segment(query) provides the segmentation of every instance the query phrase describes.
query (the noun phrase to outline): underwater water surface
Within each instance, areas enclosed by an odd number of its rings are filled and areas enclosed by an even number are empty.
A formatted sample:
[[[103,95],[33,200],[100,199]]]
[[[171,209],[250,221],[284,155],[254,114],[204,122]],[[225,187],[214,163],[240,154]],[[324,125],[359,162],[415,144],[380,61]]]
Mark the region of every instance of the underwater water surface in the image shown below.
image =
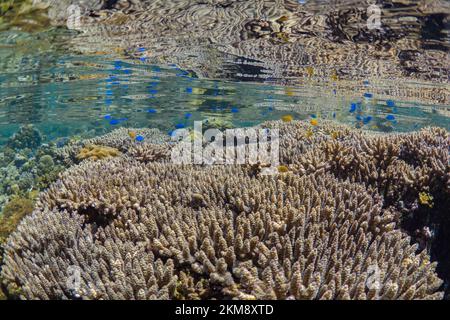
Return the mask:
[[[99,1],[0,0],[0,213],[0,250],[21,219],[32,211],[37,197],[60,179],[69,181],[70,168],[84,162],[131,155],[147,164],[165,152],[140,150],[139,143],[153,142],[151,129],[158,129],[160,142],[167,142],[175,129],[192,128],[195,121],[201,121],[205,127],[222,129],[251,127],[280,120],[283,126],[298,120],[312,128],[296,127],[306,145],[288,143],[282,147],[302,150],[294,156],[309,152],[309,147],[331,154],[319,143],[324,135],[339,141],[371,134],[424,134],[415,150],[405,137],[404,146],[391,146],[381,153],[378,169],[350,176],[337,175],[339,179],[360,183],[361,176],[370,176],[370,187],[376,186],[380,194],[380,208],[401,212],[405,217],[404,228],[438,265],[438,274],[445,282],[440,289],[448,294],[450,248],[441,244],[450,238],[443,230],[447,228],[448,220],[437,218],[448,202],[445,176],[440,181],[419,179],[421,174],[432,177],[435,172],[448,172],[448,162],[429,170],[437,161],[412,156],[409,152],[441,160],[448,156],[448,132],[450,125],[450,4],[445,0],[391,1],[374,1],[375,9],[366,1],[353,0],[333,1],[312,0],[240,1],[227,0],[125,1]],[[281,163],[280,172],[309,172],[310,168],[290,158],[290,150],[280,150],[289,154]],[[398,167],[416,169],[411,175],[392,174],[386,167],[404,160]],[[390,174],[405,185],[403,192],[388,190],[395,183],[380,181]],[[190,202],[197,211],[206,200],[196,194]],[[84,294],[62,291],[61,296],[75,298]],[[89,219],[94,219],[89,205],[81,206]],[[128,148],[129,140],[138,145],[132,153]],[[429,240],[428,233],[440,238],[439,243]],[[342,143],[350,149],[357,143]],[[95,228],[108,224],[103,219]],[[411,219],[419,213],[423,213],[419,220]],[[253,298],[240,292],[239,298]],[[57,210],[71,206],[58,204]],[[345,159],[338,164],[345,167]],[[216,297],[213,292],[206,297]]]
[[[109,131],[117,127],[156,127],[168,132],[181,123],[188,126],[195,120],[209,120],[225,126],[247,126],[278,118],[291,112],[295,119],[305,119],[311,116],[330,119],[375,131],[410,131],[431,125],[449,128],[449,98],[448,15],[444,8],[432,8],[422,14],[415,12],[418,4],[402,7],[385,4],[384,30],[364,34],[364,9],[349,11],[350,4],[346,1],[333,7],[334,11],[328,14],[320,1],[308,1],[304,3],[260,1],[245,5],[247,18],[234,16],[240,4],[230,5],[228,30],[225,12],[213,10],[220,4],[198,4],[197,12],[186,0],[185,6],[191,8],[184,14],[175,13],[184,6],[182,1],[171,4],[154,3],[155,8],[137,8],[127,16],[119,9],[99,9],[106,16],[84,15],[86,9],[80,5],[81,25],[72,25],[52,11],[53,4],[37,13],[48,12],[49,20],[37,20],[34,32],[29,32],[33,23],[20,15],[10,10],[6,12],[0,37],[0,145],[4,143],[22,124],[34,124],[45,133],[47,141],[83,133],[87,136]],[[141,18],[138,10],[153,14],[144,24],[134,27]],[[353,22],[347,21],[352,14],[359,20]],[[434,57],[424,65],[427,54]],[[62,1],[60,12],[67,14]],[[333,28],[343,28],[340,35]],[[326,19],[325,25],[319,23],[319,19]],[[352,102],[357,104],[356,110],[352,110]],[[186,120],[185,114],[193,114]]]

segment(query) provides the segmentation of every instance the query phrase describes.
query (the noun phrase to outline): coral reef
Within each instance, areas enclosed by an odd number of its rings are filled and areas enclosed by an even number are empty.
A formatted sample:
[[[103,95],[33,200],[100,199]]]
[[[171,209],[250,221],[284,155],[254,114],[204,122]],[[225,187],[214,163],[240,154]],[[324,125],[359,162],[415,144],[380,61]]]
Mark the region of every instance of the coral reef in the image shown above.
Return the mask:
[[[261,127],[280,128],[280,165],[273,176],[259,175],[263,164],[242,166],[177,166],[168,162],[171,145],[159,139],[158,132],[153,132],[158,142],[135,143],[125,131],[116,130],[95,140],[123,152],[123,156],[107,158],[103,161],[84,161],[63,172],[58,180],[40,195],[32,215],[27,215],[6,243],[1,277],[9,296],[30,299],[437,299],[443,298],[441,277],[448,281],[447,244],[449,225],[443,214],[449,198],[448,134],[445,130],[432,128],[409,134],[376,135],[324,121],[315,126],[300,121],[263,123]],[[64,147],[66,155],[82,147],[86,142]],[[46,168],[51,161],[48,157],[40,157]]]
[[[81,149],[77,155],[76,158],[81,161],[86,159],[93,160],[100,160],[105,159],[109,157],[116,157],[120,155],[121,153],[115,148],[93,145],[88,145],[85,147],[81,148]]]
[[[78,155],[83,148],[88,148],[93,145],[96,146],[116,149],[122,153],[126,153],[132,149],[135,153],[135,147],[141,146],[146,144],[157,145],[167,143],[170,141],[170,137],[161,133],[158,129],[134,129],[118,128],[104,135],[90,139],[69,142],[63,147],[56,150],[58,157],[56,157],[67,166],[71,166],[79,162]],[[138,136],[142,136],[144,141],[145,142],[137,142],[128,135],[130,131],[134,132]]]
[[[42,136],[40,132],[32,125],[25,125],[20,128],[18,132],[14,134],[12,138],[7,142],[6,146],[13,149],[25,149],[27,148],[32,149],[36,149],[41,145],[42,141]]]
[[[153,162],[166,162],[170,160],[171,152],[170,154],[171,145],[167,143],[163,144],[151,144],[148,143],[144,144],[138,144],[133,146],[129,149],[127,154],[132,158],[136,159],[138,161],[146,163]]]
[[[26,216],[32,213],[34,206],[34,200],[35,194],[33,193],[26,197],[14,196],[5,206],[0,214],[0,266],[2,265],[3,253],[3,247],[5,243],[8,236],[13,232],[14,232],[21,220]],[[0,300],[6,299],[6,294],[4,293],[1,284],[0,286]],[[1,283],[1,277],[0,282]]]
[[[3,209],[0,215],[0,247],[4,244],[9,234],[13,232],[23,217],[24,217],[32,212],[34,207],[34,200],[32,194],[26,197],[22,197],[16,196],[11,199]],[[1,262],[1,256],[0,259]]]
[[[394,228],[397,215],[395,211],[382,209],[382,199],[367,192],[362,185],[339,181],[328,174],[303,176],[287,175],[261,177],[251,176],[246,167],[194,167],[155,163],[146,164],[126,158],[115,158],[108,161],[83,163],[70,169],[40,197],[34,214],[27,217],[8,241],[5,251],[5,262],[2,272],[5,286],[11,291],[21,292],[21,298],[60,299],[199,299],[218,298],[263,299],[434,299],[443,296],[438,290],[441,282],[434,273],[435,264],[430,262],[425,252],[416,254],[417,245],[409,245],[410,239]],[[368,284],[373,268],[380,271],[380,288]],[[78,286],[72,286],[70,280],[74,268],[79,271]]]
[[[42,144],[42,136],[38,130],[32,126],[26,125],[19,129],[0,151],[0,210],[9,200],[13,196],[23,196],[32,190],[42,190],[46,188],[57,179],[58,174],[66,168],[57,158],[56,149],[55,145]]]
[[[303,122],[295,122],[287,125],[279,121],[262,124],[268,127],[276,127],[280,129],[280,140],[281,163],[289,166],[290,170],[298,175],[315,174],[326,172],[341,180],[348,180],[361,184],[383,197],[383,207],[402,212],[401,226],[419,245],[421,249],[427,249],[433,260],[439,261],[438,273],[450,283],[450,249],[448,245],[450,221],[446,213],[450,204],[450,140],[448,132],[441,128],[426,128],[414,133],[380,135],[362,131],[353,130],[324,120],[312,136],[305,135],[311,126]]]

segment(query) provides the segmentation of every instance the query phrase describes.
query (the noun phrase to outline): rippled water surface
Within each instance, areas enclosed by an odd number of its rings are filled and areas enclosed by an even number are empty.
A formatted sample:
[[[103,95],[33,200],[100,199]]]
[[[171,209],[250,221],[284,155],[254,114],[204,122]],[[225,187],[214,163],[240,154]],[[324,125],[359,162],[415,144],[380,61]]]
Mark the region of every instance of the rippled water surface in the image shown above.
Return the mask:
[[[187,1],[98,1],[77,3],[76,10],[64,1],[53,2],[37,1],[33,7],[26,1],[16,1],[15,7],[3,8],[0,32],[0,143],[4,143],[22,124],[35,124],[50,140],[73,135],[93,136],[120,126],[131,127],[156,127],[169,132],[179,125],[190,126],[194,120],[207,121],[221,127],[252,125],[291,113],[297,120],[310,117],[333,118],[340,122],[375,131],[407,131],[434,124],[449,129],[449,6],[447,1],[385,1],[382,5],[381,30],[367,29],[367,2],[361,1]]]

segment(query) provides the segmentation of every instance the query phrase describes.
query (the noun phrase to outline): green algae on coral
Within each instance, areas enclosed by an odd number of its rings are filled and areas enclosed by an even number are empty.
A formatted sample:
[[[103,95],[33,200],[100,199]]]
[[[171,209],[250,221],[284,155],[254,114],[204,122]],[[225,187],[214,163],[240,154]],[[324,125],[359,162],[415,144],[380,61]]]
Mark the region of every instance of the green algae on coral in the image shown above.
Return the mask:
[[[14,232],[17,227],[23,218],[28,215],[32,213],[34,206],[34,198],[36,197],[36,193],[30,193],[28,197],[24,197],[16,196],[11,199],[5,206],[2,211],[0,215],[0,270],[3,263],[3,247],[9,235]],[[6,299],[7,296],[3,289],[1,285],[2,280],[0,277],[0,300]]]
[[[22,218],[33,211],[34,201],[33,197],[34,193],[31,193],[28,197],[14,196],[5,206],[0,216],[0,245],[4,243],[11,232],[13,232],[17,226],[20,222]]]

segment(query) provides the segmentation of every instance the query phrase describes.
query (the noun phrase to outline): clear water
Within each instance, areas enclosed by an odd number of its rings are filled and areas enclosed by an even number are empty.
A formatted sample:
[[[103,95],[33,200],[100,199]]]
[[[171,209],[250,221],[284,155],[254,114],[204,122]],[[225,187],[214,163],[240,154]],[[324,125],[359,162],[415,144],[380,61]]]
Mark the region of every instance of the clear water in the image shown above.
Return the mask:
[[[389,25],[389,31],[379,36],[385,44],[382,49],[370,45],[370,36],[365,39],[334,39],[339,46],[327,53],[331,62],[353,55],[353,64],[327,64],[315,59],[312,49],[302,49],[302,39],[269,43],[274,53],[279,53],[281,57],[266,57],[264,53],[241,49],[243,56],[233,53],[230,47],[247,47],[253,43],[265,50],[259,38],[248,39],[241,35],[239,44],[227,35],[240,33],[240,23],[221,34],[221,26],[212,28],[209,33],[199,32],[209,27],[200,24],[208,21],[199,7],[199,18],[194,11],[184,16],[170,11],[170,5],[161,5],[173,16],[155,17],[147,24],[135,29],[131,21],[120,25],[107,19],[93,22],[85,21],[81,27],[69,30],[64,20],[53,20],[41,22],[32,28],[30,20],[15,18],[15,26],[8,25],[6,20],[0,34],[0,144],[4,143],[22,124],[33,124],[44,133],[47,141],[75,135],[87,137],[107,132],[118,127],[156,127],[168,132],[181,124],[188,126],[196,120],[208,120],[223,126],[248,126],[290,114],[296,119],[306,119],[312,115],[321,118],[333,118],[340,122],[375,131],[409,131],[432,125],[450,128],[450,107],[448,77],[448,13],[445,8],[430,9],[433,14],[418,16],[413,7],[384,7],[386,16],[402,16],[405,22],[398,21]],[[395,64],[402,65],[401,59],[413,59],[405,54],[415,49],[417,68],[421,67],[421,55],[425,56],[430,52],[444,60],[437,60],[436,67],[408,76],[406,67],[393,76],[379,71],[387,57],[372,58],[358,65],[360,51],[367,45],[367,55],[371,55],[373,50],[389,50],[389,46],[398,46]],[[274,20],[288,10],[292,14],[303,12],[320,17],[327,11],[322,1],[310,1],[304,4],[287,1],[284,5],[276,2],[265,11],[256,5],[246,14],[254,20],[263,19]],[[398,27],[406,34],[398,37],[420,41],[407,48],[402,44],[389,44],[389,33],[399,33]],[[332,43],[328,32],[312,35],[305,32],[311,40]],[[345,12],[352,4],[344,1],[333,12]],[[162,29],[163,18],[174,23],[170,28]],[[299,50],[298,55],[284,57],[283,53]],[[351,103],[361,103],[355,112],[350,112]],[[387,115],[394,115],[396,121],[387,121]],[[311,44],[313,49],[320,50],[321,45]],[[51,8],[43,11],[51,17]],[[371,94],[373,98],[364,98],[365,93]],[[215,23],[227,25],[219,19]],[[105,11],[117,15],[117,11]],[[131,29],[124,31],[128,23]],[[363,47],[353,48],[362,43]]]

